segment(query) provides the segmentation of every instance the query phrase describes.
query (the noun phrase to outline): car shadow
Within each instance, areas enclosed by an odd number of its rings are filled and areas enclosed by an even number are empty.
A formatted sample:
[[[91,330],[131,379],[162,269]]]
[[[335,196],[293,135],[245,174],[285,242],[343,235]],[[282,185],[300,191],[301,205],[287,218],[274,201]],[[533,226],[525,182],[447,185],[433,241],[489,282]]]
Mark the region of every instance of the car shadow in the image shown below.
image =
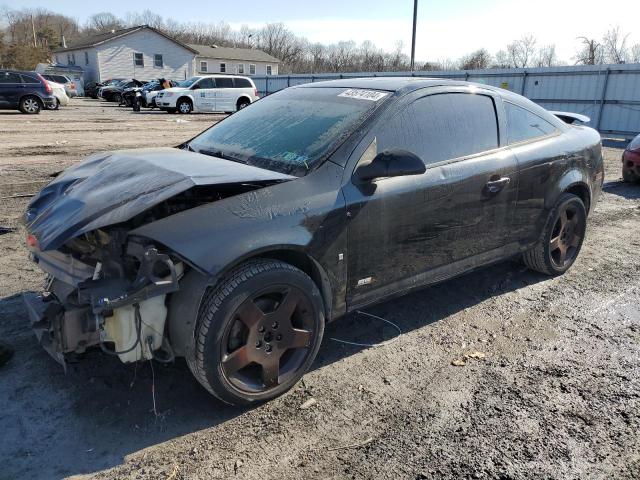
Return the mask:
[[[18,294],[0,300],[0,338],[14,345],[16,353],[10,363],[0,368],[0,398],[7,398],[0,421],[0,452],[9,459],[4,468],[11,478],[34,478],[86,474],[121,464],[127,455],[189,433],[213,427],[245,413],[250,409],[225,406],[210,395],[193,378],[184,360],[165,365],[155,361],[125,366],[118,359],[93,350],[69,365],[67,373],[44,352],[28,329],[27,315]],[[504,262],[375,306],[366,311],[396,324],[402,333],[423,328],[494,296],[517,290],[548,278],[529,271],[519,263]],[[387,323],[368,316],[353,314],[327,325],[324,342],[312,369],[323,368],[368,347],[341,343],[346,341],[369,345],[394,338],[399,333]],[[40,466],[46,465],[53,470],[42,471]]]
[[[640,182],[632,183],[626,182],[619,180],[621,181],[612,181],[606,182],[603,186],[603,191],[607,193],[615,195],[628,199],[633,200],[640,199]]]

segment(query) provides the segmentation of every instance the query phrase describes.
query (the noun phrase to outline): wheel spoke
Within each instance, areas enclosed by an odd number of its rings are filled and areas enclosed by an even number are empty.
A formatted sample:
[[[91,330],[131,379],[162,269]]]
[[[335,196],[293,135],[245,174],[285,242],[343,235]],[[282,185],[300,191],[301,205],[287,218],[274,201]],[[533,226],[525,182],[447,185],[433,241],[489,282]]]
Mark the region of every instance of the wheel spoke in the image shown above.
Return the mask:
[[[290,289],[287,293],[284,299],[281,304],[278,308],[277,312],[280,319],[288,322],[289,323],[295,309],[300,301],[300,295],[298,291],[294,289]]]
[[[550,249],[552,252],[559,248],[560,244],[560,236],[557,236],[550,241]]]
[[[247,366],[250,362],[248,354],[249,352],[247,346],[243,346],[229,354],[224,357],[222,361],[223,366],[226,371],[230,374],[234,373],[243,368]]]
[[[559,219],[561,223],[561,230],[564,229],[568,221],[567,212],[566,210],[563,210],[560,215]]]
[[[575,233],[571,241],[570,246],[574,247],[578,247],[582,238],[580,235],[576,234]]]
[[[265,388],[273,388],[279,384],[279,357],[273,355],[269,360],[262,364],[262,378]]]
[[[264,316],[263,312],[256,306],[252,299],[248,299],[237,309],[237,315],[242,322],[249,328],[253,328]]]
[[[566,259],[567,251],[566,247],[562,246],[559,248],[560,252],[559,262],[560,266],[564,266]]]
[[[293,334],[290,345],[291,348],[302,348],[308,346],[311,338],[311,332],[306,330],[297,329],[293,329]]]

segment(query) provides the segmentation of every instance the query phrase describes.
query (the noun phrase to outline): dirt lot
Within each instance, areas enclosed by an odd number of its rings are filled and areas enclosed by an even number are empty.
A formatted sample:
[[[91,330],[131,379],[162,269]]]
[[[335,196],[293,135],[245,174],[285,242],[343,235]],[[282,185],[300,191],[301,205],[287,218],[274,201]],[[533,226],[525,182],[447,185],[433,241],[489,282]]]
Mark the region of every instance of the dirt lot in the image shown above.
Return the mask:
[[[334,338],[372,344],[397,334],[382,322],[358,315],[330,325],[315,368],[289,394],[257,408],[241,410],[223,406],[210,397],[192,378],[183,360],[167,367],[157,364],[123,365],[94,351],[66,374],[37,344],[28,327],[19,294],[42,288],[43,274],[28,261],[18,220],[29,198],[5,198],[37,191],[54,173],[94,151],[127,147],[170,146],[187,139],[220,118],[212,115],[175,116],[157,112],[138,114],[92,100],[73,100],[69,108],[32,117],[0,111],[0,227],[17,227],[18,231],[0,235],[0,337],[17,348],[15,358],[0,371],[0,479],[73,477],[173,479],[243,478],[250,479],[427,478],[640,479],[640,187],[619,183],[620,149],[606,148],[607,172],[605,192],[589,222],[587,239],[577,264],[563,277],[551,279],[529,272],[517,263],[506,262],[368,310],[397,324],[404,332],[393,342],[377,348],[360,348],[336,342]],[[455,367],[451,362],[477,350],[487,357],[466,359],[466,366]],[[299,407],[312,397],[318,402],[305,410]],[[157,415],[153,412],[153,383]]]

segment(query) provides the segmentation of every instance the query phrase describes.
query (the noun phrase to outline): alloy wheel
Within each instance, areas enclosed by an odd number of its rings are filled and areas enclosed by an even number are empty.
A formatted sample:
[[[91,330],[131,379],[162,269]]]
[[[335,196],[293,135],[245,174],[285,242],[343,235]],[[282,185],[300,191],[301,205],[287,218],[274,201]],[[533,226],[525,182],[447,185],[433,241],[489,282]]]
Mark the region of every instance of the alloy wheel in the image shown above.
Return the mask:
[[[582,212],[576,206],[570,203],[565,205],[559,213],[558,217],[552,231],[550,242],[550,246],[551,260],[557,268],[563,268],[574,261],[585,233],[586,221]]]
[[[287,381],[297,373],[311,353],[315,332],[314,308],[310,299],[301,289],[290,285],[273,285],[248,298],[236,309],[223,337],[221,353],[221,366],[223,374],[234,388],[246,393],[260,393],[268,391]]]
[[[36,113],[39,109],[39,105],[38,103],[35,99],[29,98],[23,102],[24,109],[29,113]]]

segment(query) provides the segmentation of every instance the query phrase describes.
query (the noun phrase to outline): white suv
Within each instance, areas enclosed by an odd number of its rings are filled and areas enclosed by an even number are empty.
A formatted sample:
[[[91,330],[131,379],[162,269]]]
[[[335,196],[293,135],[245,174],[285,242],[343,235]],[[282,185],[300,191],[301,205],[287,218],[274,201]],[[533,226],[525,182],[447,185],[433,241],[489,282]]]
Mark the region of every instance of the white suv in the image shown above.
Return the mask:
[[[259,99],[258,92],[252,80],[248,77],[224,75],[209,75],[205,76],[196,76],[179,83],[179,86],[160,91],[156,97],[156,106],[170,113],[213,112],[233,112],[241,109]]]

